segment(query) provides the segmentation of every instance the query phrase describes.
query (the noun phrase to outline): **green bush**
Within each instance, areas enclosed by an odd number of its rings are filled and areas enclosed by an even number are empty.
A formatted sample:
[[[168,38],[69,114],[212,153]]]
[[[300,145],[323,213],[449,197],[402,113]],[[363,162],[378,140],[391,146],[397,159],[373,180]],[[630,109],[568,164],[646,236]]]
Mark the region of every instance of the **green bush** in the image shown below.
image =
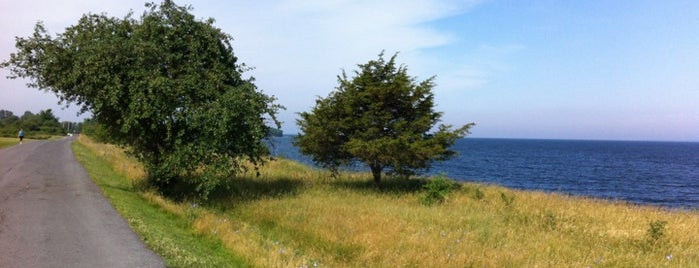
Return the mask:
[[[473,193],[473,198],[477,200],[481,200],[485,198],[485,193],[480,189],[482,188],[476,187]]]
[[[439,204],[444,203],[448,194],[449,194],[459,187],[459,184],[442,176],[437,177],[432,179],[422,187],[426,190],[426,191],[421,201],[422,204],[427,205]]]
[[[663,239],[666,235],[666,229],[667,221],[657,220],[655,221],[650,222],[649,227],[647,231],[648,238],[650,243],[652,244],[656,244]]]

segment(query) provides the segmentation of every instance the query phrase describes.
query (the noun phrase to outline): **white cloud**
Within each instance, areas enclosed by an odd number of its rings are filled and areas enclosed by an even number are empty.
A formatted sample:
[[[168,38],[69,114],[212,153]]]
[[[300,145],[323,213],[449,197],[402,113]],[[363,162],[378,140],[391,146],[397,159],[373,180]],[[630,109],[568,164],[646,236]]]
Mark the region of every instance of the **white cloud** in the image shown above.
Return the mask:
[[[414,70],[425,70],[426,74],[412,73],[422,79],[428,78],[444,67],[437,64],[423,50],[448,45],[458,37],[431,26],[431,22],[466,12],[475,5],[477,1],[392,1],[260,1],[242,4],[237,11],[195,7],[194,13],[216,18],[219,27],[235,37],[234,48],[242,60],[257,69],[252,73],[257,79],[258,85],[268,93],[276,95],[288,109],[281,117],[285,122],[285,129],[295,132],[295,113],[309,110],[313,104],[316,96],[325,97],[336,85],[336,76],[344,69],[350,72],[359,64],[375,58],[384,49],[388,55],[400,51],[399,61]],[[477,73],[473,66],[457,66],[458,71],[468,69],[467,76]],[[480,83],[468,77],[468,84]],[[432,65],[435,69],[424,69]]]

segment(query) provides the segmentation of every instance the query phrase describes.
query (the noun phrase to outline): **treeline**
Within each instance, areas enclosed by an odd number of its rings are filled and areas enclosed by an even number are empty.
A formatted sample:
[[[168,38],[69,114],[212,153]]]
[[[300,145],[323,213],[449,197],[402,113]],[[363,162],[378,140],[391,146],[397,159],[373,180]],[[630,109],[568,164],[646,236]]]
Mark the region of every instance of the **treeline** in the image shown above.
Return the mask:
[[[41,138],[47,138],[53,135],[65,135],[69,133],[80,133],[81,123],[69,122],[68,121],[60,122],[58,118],[54,115],[51,109],[47,109],[35,114],[29,111],[24,112],[21,116],[16,115],[12,112],[7,110],[0,110],[0,136],[9,137],[16,137],[20,129],[24,130],[28,138],[40,139]]]

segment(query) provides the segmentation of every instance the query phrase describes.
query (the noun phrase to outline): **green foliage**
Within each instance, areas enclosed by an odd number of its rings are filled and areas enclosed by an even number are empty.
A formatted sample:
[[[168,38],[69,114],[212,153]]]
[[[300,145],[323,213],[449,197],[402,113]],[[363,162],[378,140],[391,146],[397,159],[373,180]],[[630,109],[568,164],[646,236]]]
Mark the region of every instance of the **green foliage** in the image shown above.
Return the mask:
[[[238,64],[231,45],[232,37],[213,26],[213,19],[202,21],[196,20],[187,7],[178,6],[170,0],[159,4],[146,4],[150,9],[138,19],[131,18],[131,13],[122,19],[92,14],[84,15],[77,24],[67,28],[64,33],[51,37],[39,22],[32,36],[17,39],[17,51],[1,66],[10,68],[14,77],[31,78],[31,86],[54,92],[61,101],[80,105],[82,111],[91,111],[96,122],[100,124],[113,142],[129,146],[137,158],[145,164],[150,184],[168,194],[188,194],[193,192],[204,198],[224,179],[231,178],[242,169],[241,160],[246,159],[257,165],[263,163],[263,155],[269,152],[263,140],[270,131],[266,123],[268,117],[279,128],[275,115],[281,106],[274,104],[275,99],[258,91],[253,79],[241,76],[247,68],[244,64]],[[173,192],[174,189],[184,189],[182,193]]]
[[[39,137],[47,137],[53,135],[65,135],[67,130],[63,128],[63,123],[59,123],[59,119],[54,115],[51,109],[41,110],[38,114],[34,114],[27,110],[21,117],[15,115],[10,111],[4,110],[0,110],[0,136],[11,137],[16,137],[20,129],[23,129],[27,138],[36,139]]]
[[[339,166],[346,165],[356,161],[366,164],[371,169],[375,183],[380,185],[381,173],[387,169],[401,175],[413,175],[417,170],[429,169],[433,161],[446,159],[456,153],[448,148],[458,139],[464,137],[473,124],[469,124],[452,131],[450,126],[440,125],[434,133],[428,132],[440,121],[441,113],[434,111],[433,78],[418,82],[407,74],[407,68],[403,66],[396,66],[396,55],[385,61],[381,52],[378,60],[374,60],[358,65],[359,69],[351,79],[344,71],[338,78],[338,87],[326,98],[319,98],[311,112],[303,112],[297,122],[302,132],[294,142],[304,154],[311,155],[316,163],[335,172]]]
[[[85,119],[81,126],[81,134],[86,135],[99,142],[105,143],[109,143],[111,142],[109,134],[104,126],[96,121],[92,119]]]
[[[661,241],[666,235],[666,229],[667,221],[657,220],[655,221],[650,222],[648,231],[647,232],[648,239],[651,244],[656,244]]]
[[[459,184],[442,176],[437,177],[429,180],[423,187],[426,191],[424,196],[422,197],[421,202],[422,204],[427,205],[440,204],[444,202],[449,194],[459,187]]]

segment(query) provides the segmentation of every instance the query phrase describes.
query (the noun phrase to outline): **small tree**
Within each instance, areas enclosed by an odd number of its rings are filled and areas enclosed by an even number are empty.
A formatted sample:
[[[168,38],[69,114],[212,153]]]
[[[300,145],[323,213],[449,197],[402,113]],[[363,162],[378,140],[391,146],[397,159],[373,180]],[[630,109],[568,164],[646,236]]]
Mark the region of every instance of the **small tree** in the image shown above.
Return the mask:
[[[360,70],[355,72],[355,77],[349,78],[344,71],[338,78],[339,87],[326,98],[319,98],[311,112],[303,112],[297,122],[302,132],[295,141],[302,153],[312,156],[316,163],[335,172],[339,166],[359,161],[367,165],[371,170],[375,184],[380,185],[382,172],[388,168],[400,174],[411,175],[421,169],[428,169],[433,161],[446,159],[456,153],[448,148],[458,139],[466,136],[473,122],[452,131],[450,126],[440,125],[434,133],[428,132],[440,121],[441,113],[434,111],[433,95],[434,77],[417,83],[414,78],[408,76],[406,66],[397,67],[395,61],[397,54],[385,61],[381,52],[378,59],[359,66]]]
[[[62,101],[77,103],[83,112],[92,111],[94,118],[116,143],[129,145],[136,157],[144,163],[148,172],[150,184],[165,192],[187,185],[204,197],[220,182],[219,178],[229,178],[242,168],[240,159],[247,159],[257,164],[262,162],[267,149],[262,139],[270,132],[264,118],[269,118],[280,128],[275,116],[280,106],[273,103],[274,98],[259,92],[252,79],[241,76],[247,67],[238,63],[230,43],[232,38],[213,25],[213,19],[202,21],[196,20],[187,7],[178,6],[171,1],[166,0],[161,5],[147,4],[150,9],[137,20],[128,15],[122,19],[92,14],[84,15],[79,22],[54,38],[47,33],[42,24],[38,23],[32,36],[17,39],[17,51],[1,66],[10,68],[14,76],[32,78],[31,86],[54,92]]]

